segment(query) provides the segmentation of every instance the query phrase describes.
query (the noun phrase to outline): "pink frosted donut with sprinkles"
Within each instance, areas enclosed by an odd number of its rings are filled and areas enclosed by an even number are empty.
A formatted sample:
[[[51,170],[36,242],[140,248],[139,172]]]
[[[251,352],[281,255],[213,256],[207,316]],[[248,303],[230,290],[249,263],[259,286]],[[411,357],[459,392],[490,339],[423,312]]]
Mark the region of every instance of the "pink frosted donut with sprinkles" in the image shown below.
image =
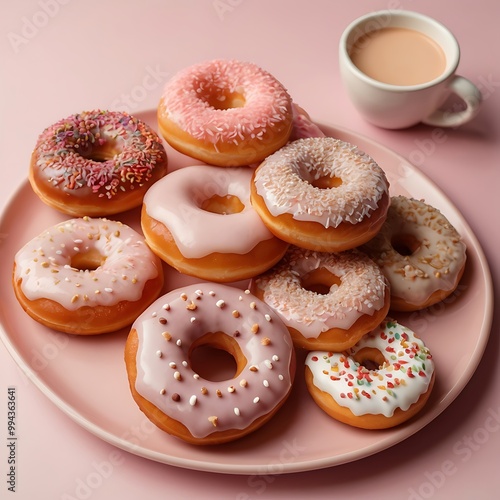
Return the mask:
[[[160,138],[146,123],[126,113],[121,112],[94,110],[72,115],[46,128],[39,137],[32,155],[29,173],[29,179],[33,189],[43,202],[59,211],[76,217],[87,216],[99,217],[119,213],[139,206],[146,191],[153,183],[167,173],[167,155]]]
[[[428,400],[433,388],[435,377],[434,363],[428,347],[409,329],[388,317],[380,326],[362,338],[360,342],[343,353],[316,351],[310,352],[307,356],[305,364],[307,388],[317,405],[333,418],[352,426],[368,429],[383,429],[401,424],[420,412]]]
[[[197,159],[216,166],[241,166],[258,163],[288,142],[293,123],[291,98],[281,83],[269,73],[252,63],[229,60],[214,60],[193,65],[179,72],[166,84],[158,108],[159,130],[167,142],[178,151]]]
[[[439,210],[422,201],[402,196],[391,197],[391,203],[386,221],[377,235],[362,248],[381,268],[391,284],[391,309],[397,311],[413,311],[422,309],[443,300],[455,291],[465,270],[466,258],[466,246],[457,230]]]
[[[338,252],[354,248],[368,241],[378,232],[385,220],[389,204],[389,184],[384,172],[373,159],[353,145],[330,137],[311,137],[295,140],[265,159],[255,170],[251,195],[252,204],[270,230],[280,238],[294,245],[312,250],[326,252]]]
[[[356,344],[362,336],[373,329],[383,321],[389,309],[390,295],[387,281],[377,265],[365,255],[356,250],[334,253],[324,253],[307,250],[292,246],[288,250],[283,259],[269,271],[253,279],[250,285],[250,290],[273,309],[287,326],[291,334],[295,346],[309,350],[330,350],[339,352]]]
[[[160,259],[150,250],[142,236],[131,228],[119,222],[86,217],[62,222],[46,230],[26,244],[15,256],[13,282],[15,294],[23,309],[33,318],[45,326],[71,334],[92,335],[115,331],[131,324],[143,310],[157,298],[163,286],[163,272]]]
[[[319,137],[325,137],[324,133],[317,124],[313,122],[309,114],[302,108],[295,103],[293,103],[293,126],[290,141],[293,141],[304,138]]]
[[[269,307],[247,291],[220,284],[201,283],[172,291],[157,300],[133,324],[125,346],[125,359],[131,392],[136,403],[149,419],[162,430],[191,444],[219,444],[237,439],[259,428],[273,416],[284,403],[290,392],[295,372],[295,356],[292,342],[286,327]],[[205,359],[198,360],[199,365],[193,365],[193,353],[206,346],[224,351],[234,358],[236,369],[233,377],[208,375],[202,376]]]

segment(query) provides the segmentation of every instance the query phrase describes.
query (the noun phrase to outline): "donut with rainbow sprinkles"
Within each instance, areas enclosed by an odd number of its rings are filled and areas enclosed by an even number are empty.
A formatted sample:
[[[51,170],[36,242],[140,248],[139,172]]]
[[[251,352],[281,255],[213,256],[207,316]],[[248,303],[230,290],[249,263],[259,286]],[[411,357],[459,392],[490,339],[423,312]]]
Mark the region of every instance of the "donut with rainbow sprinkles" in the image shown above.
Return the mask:
[[[167,155],[160,138],[146,123],[124,112],[93,110],[72,115],[55,123],[44,130],[39,137],[31,157],[29,180],[34,191],[44,203],[66,214],[77,217],[89,216],[98,217],[120,213],[141,205],[144,194],[151,185],[167,173]]]
[[[312,397],[319,407],[333,418],[352,426],[368,429],[383,429],[398,425],[408,420],[422,410],[432,392],[435,376],[434,363],[429,350],[421,340],[408,328],[387,317],[384,322],[364,337],[353,347],[342,353],[315,351],[309,352],[306,359],[306,385]]]

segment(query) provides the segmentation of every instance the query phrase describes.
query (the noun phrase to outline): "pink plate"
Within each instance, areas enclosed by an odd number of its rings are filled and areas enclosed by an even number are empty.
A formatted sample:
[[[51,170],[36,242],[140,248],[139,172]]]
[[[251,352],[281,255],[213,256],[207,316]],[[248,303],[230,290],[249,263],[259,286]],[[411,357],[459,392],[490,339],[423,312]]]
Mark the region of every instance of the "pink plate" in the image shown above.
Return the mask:
[[[86,338],[58,333],[39,325],[25,314],[15,299],[10,282],[14,255],[19,248],[47,227],[69,218],[44,205],[35,195],[26,181],[16,192],[7,207],[0,223],[0,242],[2,250],[0,273],[2,339],[16,362],[43,393],[63,411],[84,428],[117,447],[155,461],[191,469],[236,474],[272,474],[297,472],[323,468],[361,459],[399,443],[427,425],[450,405],[470,380],[483,354],[490,331],[493,307],[491,278],[484,254],[468,224],[443,193],[426,177],[404,159],[385,147],[349,131],[324,126],[325,134],[359,145],[384,168],[391,183],[391,194],[404,194],[424,199],[442,211],[463,236],[468,248],[468,259],[465,274],[457,290],[445,301],[424,311],[398,315],[398,319],[421,336],[433,353],[437,369],[436,384],[427,406],[417,417],[399,427],[383,431],[368,431],[352,428],[333,420],[315,405],[307,392],[300,367],[305,353],[298,352],[299,369],[293,393],[276,417],[255,433],[238,441],[216,447],[197,447],[186,444],[160,431],[143,416],[130,395],[123,357],[123,349],[127,331]],[[167,277],[166,291],[197,280],[182,275],[166,267]],[[168,148],[170,169],[198,163]],[[139,230],[139,209],[115,217]],[[155,110],[136,115],[156,127]],[[459,343],[452,341],[457,329],[468,332]],[[335,446],[325,436],[335,437]]]

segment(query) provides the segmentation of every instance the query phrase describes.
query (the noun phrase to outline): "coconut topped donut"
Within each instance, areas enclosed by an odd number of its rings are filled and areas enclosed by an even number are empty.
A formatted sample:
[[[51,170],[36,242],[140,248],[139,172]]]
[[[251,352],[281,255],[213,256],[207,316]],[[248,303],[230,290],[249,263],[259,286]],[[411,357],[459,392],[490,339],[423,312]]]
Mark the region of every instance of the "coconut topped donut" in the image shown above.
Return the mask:
[[[353,145],[330,137],[315,137],[296,140],[265,159],[255,172],[252,200],[256,209],[270,229],[286,241],[308,249],[322,251],[341,251],[358,246],[372,238],[385,219],[389,202],[388,193],[389,184],[384,172],[373,159]]]
[[[325,228],[337,227],[343,222],[358,223],[375,210],[384,193],[388,193],[388,184],[384,173],[374,160],[354,146],[338,139],[326,138],[306,138],[294,142],[274,154],[263,163],[256,174],[255,181],[258,193],[266,193],[266,205],[274,216],[289,212],[296,220],[311,220],[321,223]],[[322,177],[337,178],[341,184],[332,189],[320,189],[313,184]]]
[[[334,253],[323,253],[311,251],[291,246],[281,261],[269,271],[251,280],[250,290],[275,310],[290,330],[295,345],[307,349],[322,349],[339,351],[352,346],[365,334],[377,326],[386,316],[389,306],[389,292],[386,279],[376,264],[364,254],[356,250]]]

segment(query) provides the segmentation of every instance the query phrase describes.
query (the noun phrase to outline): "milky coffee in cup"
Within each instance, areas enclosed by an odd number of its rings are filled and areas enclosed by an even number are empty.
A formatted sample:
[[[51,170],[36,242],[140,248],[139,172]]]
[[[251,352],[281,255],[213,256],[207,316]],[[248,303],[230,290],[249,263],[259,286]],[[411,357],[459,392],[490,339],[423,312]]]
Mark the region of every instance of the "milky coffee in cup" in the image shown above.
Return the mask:
[[[365,15],[351,23],[342,34],[339,47],[339,60],[342,79],[353,104],[368,121],[381,127],[393,129],[409,127],[420,122],[443,127],[457,126],[471,119],[478,112],[482,95],[473,83],[455,73],[459,60],[460,52],[458,44],[451,32],[436,20],[415,12],[399,10],[386,10]],[[465,109],[447,110],[440,109],[451,94],[455,94],[463,101]]]
[[[386,27],[362,36],[354,43],[350,53],[351,60],[364,74],[374,79],[388,84],[405,86],[426,83],[439,77],[446,70],[446,56],[441,46],[428,36],[416,30],[399,27]]]

